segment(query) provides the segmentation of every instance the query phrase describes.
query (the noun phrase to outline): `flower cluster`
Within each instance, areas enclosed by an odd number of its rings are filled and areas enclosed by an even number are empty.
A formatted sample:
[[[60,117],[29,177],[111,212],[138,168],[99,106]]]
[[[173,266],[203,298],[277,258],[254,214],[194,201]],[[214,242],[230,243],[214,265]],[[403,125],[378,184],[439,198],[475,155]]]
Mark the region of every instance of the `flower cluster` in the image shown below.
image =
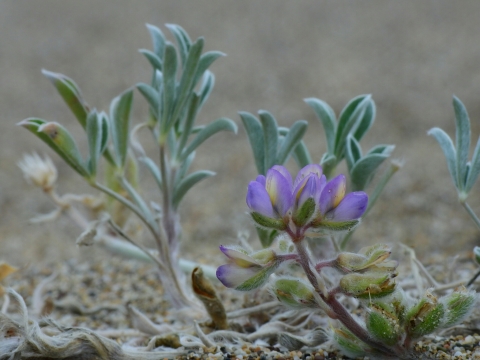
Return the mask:
[[[344,175],[339,175],[328,182],[320,165],[310,164],[301,169],[293,182],[291,175],[285,167],[277,165],[268,170],[266,176],[260,175],[249,184],[246,200],[247,204],[251,211],[251,215],[258,226],[303,235],[304,231],[310,228],[321,230],[349,230],[356,225],[367,208],[368,200],[367,193],[360,191],[346,194],[346,179]]]

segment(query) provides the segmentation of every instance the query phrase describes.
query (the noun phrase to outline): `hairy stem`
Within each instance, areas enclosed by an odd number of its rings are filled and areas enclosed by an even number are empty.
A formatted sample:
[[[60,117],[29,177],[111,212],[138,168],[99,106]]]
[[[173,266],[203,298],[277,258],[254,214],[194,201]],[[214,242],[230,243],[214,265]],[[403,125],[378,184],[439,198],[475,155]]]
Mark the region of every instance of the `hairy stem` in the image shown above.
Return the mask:
[[[296,241],[295,244],[300,260],[299,262],[311,284],[320,297],[328,306],[330,311],[327,312],[327,315],[339,321],[358,338],[365,343],[383,353],[390,356],[394,354],[393,350],[387,347],[381,343],[374,340],[369,334],[367,330],[360,325],[336,298],[334,293],[330,294],[321,289],[318,282],[318,277],[314,274],[310,265],[311,261],[305,248],[302,241]]]

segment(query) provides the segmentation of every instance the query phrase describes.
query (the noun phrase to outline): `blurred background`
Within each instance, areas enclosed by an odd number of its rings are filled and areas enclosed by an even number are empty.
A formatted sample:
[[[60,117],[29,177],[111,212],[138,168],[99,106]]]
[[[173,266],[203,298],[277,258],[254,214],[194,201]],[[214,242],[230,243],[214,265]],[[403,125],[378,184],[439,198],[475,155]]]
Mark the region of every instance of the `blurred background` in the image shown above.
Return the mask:
[[[54,209],[49,200],[41,191],[26,184],[17,163],[23,154],[35,151],[49,154],[59,169],[59,193],[94,193],[42,143],[26,130],[15,126],[19,121],[32,116],[62,123],[76,135],[82,149],[87,149],[80,127],[50,83],[41,73],[42,68],[65,74],[77,81],[89,106],[108,111],[110,100],[130,86],[150,79],[150,66],[137,49],[152,47],[145,23],[157,25],[173,40],[164,24],[175,23],[184,27],[193,39],[203,35],[206,39],[206,50],[221,50],[229,56],[218,60],[211,69],[216,74],[216,86],[199,119],[203,124],[225,115],[240,124],[237,111],[257,112],[260,108],[272,112],[281,126],[290,126],[295,120],[305,119],[311,122],[305,140],[315,161],[319,161],[325,147],[323,131],[313,112],[302,100],[308,96],[326,100],[338,114],[346,103],[357,94],[371,93],[377,105],[376,124],[362,142],[364,151],[377,143],[397,144],[394,157],[404,161],[404,166],[393,179],[375,207],[355,234],[352,249],[375,242],[405,243],[415,248],[422,259],[468,253],[480,240],[474,225],[458,202],[443,156],[435,140],[425,134],[432,126],[440,126],[453,136],[454,124],[451,98],[454,93],[464,102],[470,114],[475,143],[480,133],[480,2],[371,0],[367,2],[302,0],[186,1],[136,1],[118,0],[114,2],[44,0],[40,2],[17,0],[1,0],[0,5],[0,258],[19,265],[43,261],[53,262],[74,257],[101,259],[106,253],[92,249],[78,249],[74,242],[80,231],[65,216],[50,224],[30,225],[29,218]],[[195,259],[194,249],[215,252],[218,245],[233,242],[238,231],[253,228],[246,215],[245,196],[247,184],[256,174],[245,132],[241,126],[238,135],[227,133],[218,134],[198,151],[195,169],[209,169],[217,172],[217,177],[205,181],[187,196],[182,209],[186,256]],[[147,113],[146,103],[137,91],[134,100],[134,117],[138,123]],[[476,213],[480,212],[480,187],[477,183],[469,200]],[[146,185],[151,186],[144,172]]]

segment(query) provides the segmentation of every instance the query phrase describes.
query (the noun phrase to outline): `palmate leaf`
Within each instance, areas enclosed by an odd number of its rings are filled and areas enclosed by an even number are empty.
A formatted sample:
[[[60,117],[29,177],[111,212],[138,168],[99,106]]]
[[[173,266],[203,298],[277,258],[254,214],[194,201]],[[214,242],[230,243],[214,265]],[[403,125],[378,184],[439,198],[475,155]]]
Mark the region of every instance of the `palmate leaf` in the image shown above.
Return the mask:
[[[306,131],[309,124],[304,120],[297,120],[291,127],[288,131],[278,151],[277,160],[276,164],[284,164],[288,159],[293,150],[298,146]],[[300,156],[302,154],[304,159],[307,154],[306,152],[300,153],[304,150],[301,146],[299,149]]]
[[[265,151],[263,130],[262,125],[258,119],[250,113],[246,112],[239,112],[241,119],[245,129],[252,149],[253,155],[257,169],[258,173],[264,175],[266,174],[265,161]]]
[[[173,123],[170,119],[175,105],[176,82],[177,66],[177,55],[175,47],[170,43],[167,42],[165,49],[164,68],[163,73],[163,107],[160,130],[160,136],[165,137]]]
[[[176,40],[179,50],[180,56],[182,63],[185,67],[186,60],[192,43],[188,35],[184,29],[180,26],[175,24],[166,24],[166,26],[174,36]]]
[[[456,188],[460,190],[460,186],[458,182],[457,169],[456,163],[457,159],[456,152],[455,148],[451,139],[442,129],[436,127],[428,130],[428,135],[432,135],[436,139],[440,146],[442,150],[447,161],[447,165],[453,182]]]
[[[98,114],[95,109],[87,116],[87,125],[86,129],[88,141],[89,151],[89,157],[88,162],[89,172],[93,178],[96,174],[98,161],[100,157],[105,149],[108,137],[108,127],[106,117],[102,114]]]
[[[150,110],[151,110],[153,115],[158,119],[159,103],[159,94],[157,90],[156,90],[151,86],[147,84],[143,83],[139,83],[135,86],[144,97],[147,101],[150,106]]]
[[[212,122],[206,126],[201,131],[197,133],[193,140],[188,144],[186,148],[182,153],[180,160],[182,162],[201,144],[206,140],[215,134],[221,131],[230,131],[236,134],[238,128],[236,124],[231,120],[227,118],[221,118]]]
[[[298,142],[293,151],[293,157],[297,163],[300,168],[302,168],[306,166],[307,165],[312,163],[312,160],[309,152],[303,140],[302,140]]]
[[[211,65],[214,61],[221,57],[225,56],[225,54],[221,52],[217,51],[211,51],[204,53],[200,58],[197,70],[195,76],[194,83],[196,84]]]
[[[116,158],[116,163],[119,168],[124,168],[127,154],[128,146],[129,125],[130,121],[131,106],[133,98],[133,90],[129,89],[112,100],[110,107],[110,122],[113,142]]]
[[[84,129],[86,128],[86,120],[89,111],[88,107],[84,101],[81,94],[80,90],[75,82],[71,79],[66,76],[61,74],[48,71],[43,68],[42,72],[52,83],[56,88],[58,92]]]
[[[372,100],[370,95],[361,95],[351,100],[341,112],[337,126],[335,141],[335,149],[334,153],[337,158],[337,162],[343,159],[347,136],[362,120],[367,108]]]
[[[346,154],[345,156],[348,168],[350,172],[356,163],[361,159],[362,155],[362,153],[360,145],[356,139],[350,134],[349,134],[347,138],[346,147]]]
[[[165,37],[159,28],[155,26],[150,24],[146,24],[147,27],[150,33],[152,39],[153,47],[155,54],[161,59],[163,59],[164,55],[165,43]]]
[[[176,185],[173,196],[172,202],[175,209],[177,208],[182,199],[189,190],[195,185],[202,180],[206,178],[214,176],[215,172],[204,170],[198,171],[190,174],[184,178],[178,183]]]
[[[453,99],[453,105],[455,114],[456,130],[456,153],[457,183],[460,190],[464,190],[465,181],[466,181],[467,166],[470,144],[470,122],[466,108],[460,100],[454,96]]]
[[[321,122],[323,126],[327,143],[327,152],[334,154],[335,142],[336,120],[335,113],[331,107],[325,102],[319,99],[313,98],[308,98],[304,100],[315,112],[318,118]]]
[[[72,137],[64,127],[57,123],[51,122],[46,122],[45,120],[36,118],[28,118],[17,124],[27,129],[37,136],[51,148],[73,169],[83,177],[87,178],[89,173],[85,166],[77,146]]]
[[[357,191],[365,189],[368,185],[374,174],[376,170],[383,162],[383,161],[389,157],[389,154],[370,154],[362,158],[355,164],[351,170],[350,174],[352,185],[352,190]]]
[[[273,166],[277,164],[277,160],[278,138],[279,136],[277,123],[275,119],[272,114],[266,111],[260,110],[258,113],[263,130],[265,153],[265,169],[269,169]]]
[[[153,68],[157,70],[162,71],[163,66],[161,58],[159,57],[158,56],[156,53],[146,49],[139,49],[139,52],[143,54],[147,59],[150,63]]]
[[[366,107],[363,117],[359,120],[357,124],[353,135],[357,141],[360,141],[366,133],[370,129],[374,122],[376,113],[376,107],[374,101],[370,99]]]

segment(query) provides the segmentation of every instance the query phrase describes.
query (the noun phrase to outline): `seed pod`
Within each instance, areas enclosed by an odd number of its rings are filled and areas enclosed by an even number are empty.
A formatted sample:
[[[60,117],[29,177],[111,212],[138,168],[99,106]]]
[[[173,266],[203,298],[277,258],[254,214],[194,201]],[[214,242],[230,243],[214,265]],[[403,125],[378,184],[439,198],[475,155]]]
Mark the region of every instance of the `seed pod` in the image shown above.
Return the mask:
[[[348,274],[342,277],[339,284],[344,293],[351,296],[362,298],[369,298],[386,296],[394,291],[396,285],[393,279],[397,274],[393,273],[371,272],[373,271],[361,274],[357,273]]]
[[[273,292],[280,302],[290,307],[302,309],[303,308],[318,308],[313,292],[315,290],[309,285],[298,279],[281,278],[273,282],[272,287]]]
[[[445,313],[445,305],[438,302],[437,298],[431,294],[427,292],[425,296],[418,301],[407,313],[406,317],[407,331],[411,338],[418,338],[427,334],[431,333],[443,325]]]
[[[366,325],[368,330],[374,338],[388,345],[393,345],[399,341],[403,336],[402,332],[402,328],[400,327],[399,320],[393,313],[387,311],[383,308],[372,303],[370,306],[370,311],[367,315],[366,321]]]

